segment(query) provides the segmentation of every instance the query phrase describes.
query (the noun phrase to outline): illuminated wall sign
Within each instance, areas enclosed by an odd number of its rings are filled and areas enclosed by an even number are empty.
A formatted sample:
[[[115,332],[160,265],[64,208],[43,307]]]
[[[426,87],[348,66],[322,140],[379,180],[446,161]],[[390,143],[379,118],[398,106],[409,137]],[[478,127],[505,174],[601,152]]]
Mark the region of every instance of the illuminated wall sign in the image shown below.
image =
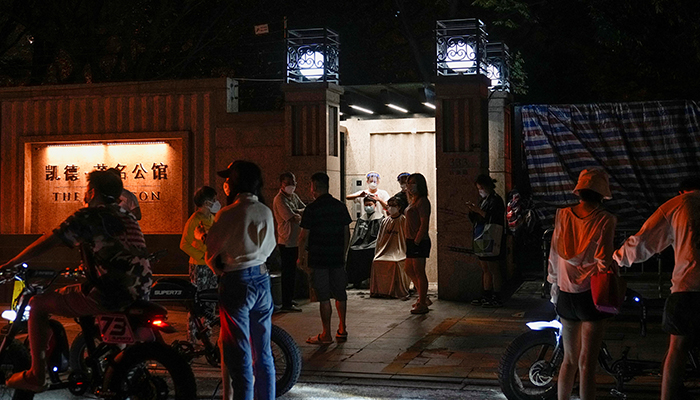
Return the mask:
[[[144,233],[174,233],[182,231],[181,218],[172,218],[182,214],[182,150],[181,139],[162,141],[86,143],[31,144],[29,160],[31,174],[27,184],[31,192],[30,209],[30,231],[37,233],[46,232],[52,230],[74,211],[83,206],[82,200],[87,187],[87,174],[94,170],[106,170],[113,167],[120,171],[124,186],[138,197],[143,217],[140,223]]]

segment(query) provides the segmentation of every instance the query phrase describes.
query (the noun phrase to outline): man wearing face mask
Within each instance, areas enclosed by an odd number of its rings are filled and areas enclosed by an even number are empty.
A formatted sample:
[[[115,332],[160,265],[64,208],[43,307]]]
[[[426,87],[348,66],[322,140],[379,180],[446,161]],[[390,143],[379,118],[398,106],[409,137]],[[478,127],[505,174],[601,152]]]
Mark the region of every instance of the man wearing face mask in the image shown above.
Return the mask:
[[[256,164],[246,161],[235,161],[225,170],[217,172],[219,176],[226,178],[225,187],[228,205],[217,213],[214,223],[205,238],[207,246],[205,262],[219,277],[219,304],[221,328],[219,341],[221,348],[223,391],[223,398],[270,400],[275,399],[275,365],[270,345],[271,337],[271,318],[274,310],[268,270],[266,262],[276,247],[273,213],[262,201],[262,172]]]
[[[195,229],[199,226],[203,227],[204,233],[208,232],[214,221],[214,216],[221,208],[220,202],[216,199],[217,195],[216,190],[208,186],[204,186],[196,191],[193,199],[196,209],[186,223],[182,235],[180,245],[180,249],[189,256],[189,273],[191,281],[197,288],[197,291],[217,288],[217,278],[205,263],[204,257],[207,249],[205,244],[194,236]],[[195,336],[196,328],[195,328],[193,316],[189,314],[188,339],[194,343],[198,340]],[[216,305],[212,303],[204,303],[204,307],[211,315],[215,314]]]
[[[385,205],[390,196],[387,191],[378,188],[380,177],[379,172],[371,171],[366,175],[368,189],[359,191],[349,195],[345,198],[348,200],[354,200],[359,203],[363,198],[368,197],[375,200],[375,207],[377,211],[386,215]]]
[[[369,197],[365,197],[363,201],[364,208],[363,213],[356,223],[350,243],[350,247],[347,256],[346,267],[349,285],[348,288],[360,289],[364,287],[363,281],[370,279],[372,262],[376,245],[379,229],[384,218],[383,214],[375,209],[375,201]]]
[[[299,312],[303,311],[294,302],[294,296],[296,269],[296,263],[298,256],[298,237],[301,229],[299,225],[305,205],[295,192],[297,182],[293,173],[285,172],[280,175],[280,189],[273,202],[273,211],[277,226],[277,242],[281,258],[282,298],[282,311],[289,312]]]

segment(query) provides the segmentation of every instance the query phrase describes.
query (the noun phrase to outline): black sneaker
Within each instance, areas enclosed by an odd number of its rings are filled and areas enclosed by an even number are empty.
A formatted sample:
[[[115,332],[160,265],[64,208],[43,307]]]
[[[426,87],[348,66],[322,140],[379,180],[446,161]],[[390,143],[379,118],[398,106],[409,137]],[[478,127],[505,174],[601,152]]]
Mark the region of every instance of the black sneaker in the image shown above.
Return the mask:
[[[480,306],[489,301],[484,297],[481,298],[472,300],[471,303],[472,305],[476,306]]]
[[[502,302],[495,298],[493,298],[489,300],[484,300],[483,304],[482,302],[482,307],[487,308],[498,308],[503,306]]]

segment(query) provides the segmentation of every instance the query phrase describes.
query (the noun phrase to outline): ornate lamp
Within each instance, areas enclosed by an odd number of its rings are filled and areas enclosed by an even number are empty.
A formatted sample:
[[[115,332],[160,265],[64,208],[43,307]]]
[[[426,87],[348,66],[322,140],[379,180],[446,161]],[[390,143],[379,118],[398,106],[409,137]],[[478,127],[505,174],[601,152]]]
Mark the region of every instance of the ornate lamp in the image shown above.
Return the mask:
[[[314,29],[287,30],[287,82],[324,82],[339,83],[339,35],[328,28],[312,28]]]
[[[436,21],[436,70],[438,75],[482,74],[487,75],[486,52],[487,35],[483,22],[478,19],[466,19],[444,20]]]
[[[502,42],[486,43],[486,50],[487,76],[491,81],[490,90],[497,90],[510,92],[510,76],[511,60],[507,45]]]

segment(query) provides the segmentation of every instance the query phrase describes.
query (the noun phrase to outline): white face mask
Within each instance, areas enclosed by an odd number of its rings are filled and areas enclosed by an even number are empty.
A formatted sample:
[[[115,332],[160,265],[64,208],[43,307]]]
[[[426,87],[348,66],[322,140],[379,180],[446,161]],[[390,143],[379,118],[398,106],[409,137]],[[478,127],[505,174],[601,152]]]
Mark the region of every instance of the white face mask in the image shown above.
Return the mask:
[[[287,185],[289,186],[285,186],[284,189],[283,189],[286,194],[290,195],[294,193],[296,186],[294,185]]]
[[[407,184],[403,183],[399,185],[401,186],[400,187],[402,191],[405,191],[407,188]]]
[[[223,190],[226,196],[228,197],[230,194],[230,189],[229,184],[227,181],[223,183]]]
[[[373,190],[378,188],[378,183],[376,182],[370,182],[368,185],[369,188]]]
[[[375,211],[375,207],[373,206],[365,206],[365,210],[368,215],[370,215],[374,213]]]
[[[394,206],[389,206],[388,209],[389,215],[394,216],[398,215],[399,213],[399,208]]]
[[[217,199],[217,201],[214,201],[211,206],[209,206],[210,211],[215,214],[216,213],[222,208],[220,203]]]
[[[480,197],[484,198],[488,196],[488,194],[486,190],[480,189],[479,191],[478,189],[479,195]]]

